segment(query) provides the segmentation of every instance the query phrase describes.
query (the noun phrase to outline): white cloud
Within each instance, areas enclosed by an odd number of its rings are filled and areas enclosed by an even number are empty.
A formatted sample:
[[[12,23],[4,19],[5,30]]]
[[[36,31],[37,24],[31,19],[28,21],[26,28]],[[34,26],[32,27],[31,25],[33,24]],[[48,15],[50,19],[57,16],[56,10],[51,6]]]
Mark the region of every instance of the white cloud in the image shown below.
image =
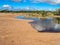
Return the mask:
[[[31,7],[26,7],[27,10],[31,9],[29,8]]]
[[[5,8],[9,8],[9,9],[13,8],[9,5],[4,5],[1,7]]]
[[[18,2],[22,2],[20,1],[26,2],[28,0],[13,0],[11,1]]]
[[[30,0],[35,3],[46,2],[52,4],[60,4],[60,0]]]
[[[21,0],[12,0],[15,2],[19,2],[23,0]]]
[[[26,2],[26,0],[23,0],[23,2]]]

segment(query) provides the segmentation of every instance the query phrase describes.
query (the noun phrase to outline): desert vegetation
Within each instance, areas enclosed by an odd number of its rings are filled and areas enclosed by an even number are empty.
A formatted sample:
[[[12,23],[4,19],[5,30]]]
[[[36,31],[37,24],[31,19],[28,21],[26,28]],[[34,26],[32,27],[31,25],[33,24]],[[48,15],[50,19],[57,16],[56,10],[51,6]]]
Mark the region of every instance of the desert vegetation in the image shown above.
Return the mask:
[[[60,9],[58,9],[54,11],[49,11],[41,10],[37,11],[39,10],[33,11],[24,11],[22,10],[18,11],[6,10],[0,10],[0,13],[26,13],[24,16],[28,18],[31,17],[35,18],[34,17],[38,18],[43,17],[52,17],[56,16],[55,21],[58,23],[60,23],[60,18],[57,16],[60,16]]]
[[[33,11],[24,11],[22,10],[18,11],[6,10],[0,10],[1,13],[28,13],[30,15],[34,16],[39,15],[40,17],[40,15],[45,17],[46,16],[51,16],[56,15],[60,15],[60,9],[55,10],[57,11],[49,11],[41,10],[37,11],[39,10]]]

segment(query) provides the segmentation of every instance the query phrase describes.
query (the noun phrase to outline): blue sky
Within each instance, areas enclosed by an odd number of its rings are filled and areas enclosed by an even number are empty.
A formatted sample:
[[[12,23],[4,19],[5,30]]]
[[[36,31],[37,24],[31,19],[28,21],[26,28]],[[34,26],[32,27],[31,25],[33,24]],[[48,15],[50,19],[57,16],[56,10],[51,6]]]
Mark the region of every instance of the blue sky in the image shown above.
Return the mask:
[[[0,0],[0,9],[18,9],[18,10],[22,9],[29,10],[54,10],[60,8],[60,0]]]

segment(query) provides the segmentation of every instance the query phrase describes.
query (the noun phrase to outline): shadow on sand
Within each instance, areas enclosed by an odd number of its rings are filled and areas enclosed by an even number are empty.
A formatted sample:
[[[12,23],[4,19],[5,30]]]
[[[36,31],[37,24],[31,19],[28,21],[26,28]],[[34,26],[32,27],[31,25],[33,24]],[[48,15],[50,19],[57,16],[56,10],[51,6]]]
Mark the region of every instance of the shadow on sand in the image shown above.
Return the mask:
[[[39,31],[37,32],[42,32],[45,33],[43,32],[54,33],[60,33],[60,30],[57,30],[52,29],[48,30]]]
[[[35,27],[31,25],[32,27],[33,28],[37,31],[41,33],[41,32],[46,33],[44,32],[53,33],[60,33],[60,29],[55,29],[57,30],[53,29],[49,29],[48,31],[48,29],[40,31],[35,28]]]
[[[36,31],[46,33],[44,32],[53,33],[60,33],[60,29],[54,30],[56,29],[49,29],[48,31],[48,29],[40,31],[35,28],[35,26],[31,25],[33,29],[34,28]]]
[[[35,27],[31,25],[32,27],[33,28],[37,31],[41,33],[41,32],[46,33],[44,32],[51,33],[60,33],[60,32],[59,28],[58,30],[50,29],[48,31],[48,29],[40,31],[38,31]]]

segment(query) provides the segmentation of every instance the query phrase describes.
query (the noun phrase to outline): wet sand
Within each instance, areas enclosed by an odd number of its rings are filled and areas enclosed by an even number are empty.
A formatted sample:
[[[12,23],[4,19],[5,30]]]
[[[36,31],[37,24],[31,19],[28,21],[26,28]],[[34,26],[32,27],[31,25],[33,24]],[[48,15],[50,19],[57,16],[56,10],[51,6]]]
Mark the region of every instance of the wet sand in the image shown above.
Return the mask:
[[[15,14],[11,14],[7,13],[8,14],[4,13],[5,14],[0,13],[0,45],[60,45],[60,33],[56,33],[46,32],[36,32],[38,31],[34,29],[28,22],[31,22],[31,20],[21,20],[13,17],[19,16]]]

